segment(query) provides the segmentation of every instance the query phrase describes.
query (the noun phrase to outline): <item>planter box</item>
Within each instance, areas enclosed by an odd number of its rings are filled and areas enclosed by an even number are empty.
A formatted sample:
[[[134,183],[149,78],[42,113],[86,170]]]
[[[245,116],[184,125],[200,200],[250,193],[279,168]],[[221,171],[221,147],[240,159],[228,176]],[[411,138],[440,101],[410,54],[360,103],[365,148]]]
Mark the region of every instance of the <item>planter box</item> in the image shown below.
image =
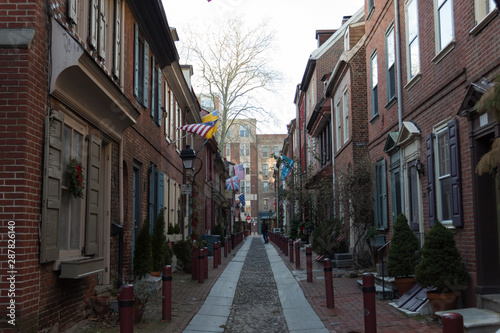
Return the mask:
[[[96,258],[82,258],[71,260],[61,262],[61,271],[60,278],[64,278],[77,279],[104,271],[104,258],[100,257]]]
[[[168,234],[167,236],[167,240],[170,242],[174,242],[174,243],[180,240],[182,240],[182,234]]]
[[[379,247],[383,246],[386,242],[385,239],[385,235],[377,235],[373,237],[372,237],[369,239],[370,243],[371,246],[375,247]]]

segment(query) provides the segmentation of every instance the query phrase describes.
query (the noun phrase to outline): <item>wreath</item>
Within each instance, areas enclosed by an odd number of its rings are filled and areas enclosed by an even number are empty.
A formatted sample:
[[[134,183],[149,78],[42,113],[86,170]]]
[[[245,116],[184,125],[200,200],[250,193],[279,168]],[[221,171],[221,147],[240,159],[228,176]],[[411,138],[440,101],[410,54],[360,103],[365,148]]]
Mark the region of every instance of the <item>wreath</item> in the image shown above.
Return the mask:
[[[84,183],[85,179],[84,174],[84,170],[82,164],[76,158],[72,158],[68,164],[67,167],[68,191],[75,197],[78,198],[84,198],[84,191],[85,185]]]

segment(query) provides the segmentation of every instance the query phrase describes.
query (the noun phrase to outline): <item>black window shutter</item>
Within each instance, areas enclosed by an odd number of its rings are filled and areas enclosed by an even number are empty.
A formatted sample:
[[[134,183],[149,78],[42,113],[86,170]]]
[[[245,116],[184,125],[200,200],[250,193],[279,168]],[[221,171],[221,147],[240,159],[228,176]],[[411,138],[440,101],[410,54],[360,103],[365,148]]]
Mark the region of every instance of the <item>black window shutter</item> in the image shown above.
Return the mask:
[[[99,211],[99,204],[103,199],[101,190],[100,192],[101,180],[101,176],[100,178],[102,159],[101,160],[102,140],[94,135],[90,135],[89,146],[89,160],[87,166],[87,184],[86,205],[87,209],[86,216],[86,220],[85,255],[94,255],[98,253],[98,236],[100,216]]]
[[[63,144],[64,114],[53,110],[46,116],[45,125],[44,172],[43,179],[42,226],[41,224],[40,254],[40,262],[44,263],[53,261],[59,259],[59,226],[61,202],[62,183],[62,154]]]
[[[139,31],[138,26],[136,23],[134,26],[134,94],[138,99],[139,95],[139,68],[140,58],[139,35]]]
[[[155,102],[156,96],[155,86],[156,80],[155,60],[153,56],[151,63],[151,100],[150,113],[152,118],[156,121],[156,106],[157,106]]]
[[[463,227],[463,210],[462,206],[461,183],[461,176],[460,153],[459,144],[458,121],[456,118],[448,123],[449,146],[450,166],[451,189],[452,197],[452,224],[456,227]]]
[[[164,207],[164,173],[158,170],[157,173],[157,185],[156,183],[157,189],[157,198],[156,202],[157,210],[156,215],[159,215],[161,211]]]
[[[156,165],[152,164],[149,173],[149,221],[150,233],[152,233],[155,217],[155,208],[154,210],[155,204],[155,166]]]
[[[143,103],[144,107],[148,108],[149,87],[149,44],[146,42],[144,42],[143,66]]]
[[[382,218],[381,222],[381,226],[384,230],[388,228],[388,210],[387,187],[387,162],[384,158],[380,163],[381,168],[380,172],[381,172],[381,207],[381,218]]]
[[[427,187],[428,201],[429,223],[431,227],[432,227],[436,220],[436,209],[435,186],[434,159],[433,134],[432,133],[427,136],[425,141],[426,149],[427,176]]]
[[[379,219],[380,214],[379,205],[379,198],[378,194],[379,188],[378,190],[377,186],[378,168],[376,163],[373,167],[372,191],[373,195],[374,213],[374,225],[377,229],[379,227],[379,223],[380,217]]]

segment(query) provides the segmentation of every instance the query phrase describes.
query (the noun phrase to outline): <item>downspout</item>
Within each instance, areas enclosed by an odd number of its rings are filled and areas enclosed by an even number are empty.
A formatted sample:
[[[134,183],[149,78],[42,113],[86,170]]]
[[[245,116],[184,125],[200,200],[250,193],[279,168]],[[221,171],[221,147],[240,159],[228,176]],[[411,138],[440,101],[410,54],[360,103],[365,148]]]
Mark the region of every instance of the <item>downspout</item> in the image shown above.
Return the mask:
[[[334,141],[334,125],[333,121],[334,117],[334,100],[332,95],[331,98],[331,114],[330,112],[331,118],[330,123],[331,145],[331,152],[332,174],[332,186],[333,192],[332,196],[333,200],[333,207],[332,205],[333,213],[333,217],[336,218],[337,216],[335,208],[335,188],[336,184],[335,177],[335,161],[334,146],[335,148]]]
[[[124,150],[123,138],[119,144],[119,222],[121,226],[121,231],[119,235],[119,252],[118,273],[118,278],[119,276],[118,284],[119,287],[123,282],[123,256],[124,240],[123,236],[124,218],[124,200],[123,196],[124,190],[123,167],[123,155],[124,157],[123,148]]]
[[[394,0],[395,12],[395,22],[396,56],[396,64],[397,82],[396,80],[397,88],[397,94],[398,116],[398,127],[400,133],[402,129],[403,117],[403,102],[401,71],[401,56],[400,35],[399,12],[399,0]],[[400,166],[400,176],[401,198],[401,211],[404,212],[405,210],[404,179],[403,164],[403,158],[402,151],[400,148],[399,152]]]

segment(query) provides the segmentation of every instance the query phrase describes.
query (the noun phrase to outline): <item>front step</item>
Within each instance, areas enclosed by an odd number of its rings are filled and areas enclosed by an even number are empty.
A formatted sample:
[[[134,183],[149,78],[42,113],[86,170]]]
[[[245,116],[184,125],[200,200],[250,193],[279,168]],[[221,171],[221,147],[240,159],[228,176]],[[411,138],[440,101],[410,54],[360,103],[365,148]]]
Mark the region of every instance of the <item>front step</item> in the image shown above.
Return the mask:
[[[495,312],[500,313],[500,294],[492,294],[488,295],[482,295],[480,296],[480,300],[478,306],[480,308],[486,309]]]
[[[447,311],[441,311],[434,313],[441,319],[443,315],[447,313],[458,313],[462,315],[464,324],[464,333],[487,333],[496,332],[500,327],[500,315],[497,313],[489,310],[474,308],[467,308],[463,309],[458,309]]]

